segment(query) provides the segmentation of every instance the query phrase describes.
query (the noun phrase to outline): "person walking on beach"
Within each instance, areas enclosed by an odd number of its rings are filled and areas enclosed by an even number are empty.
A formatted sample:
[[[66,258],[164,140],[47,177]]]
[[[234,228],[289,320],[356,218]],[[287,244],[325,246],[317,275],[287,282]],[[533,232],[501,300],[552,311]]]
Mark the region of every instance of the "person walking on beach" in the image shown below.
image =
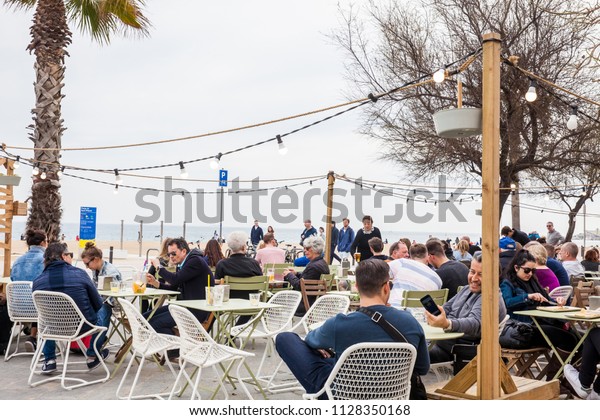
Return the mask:
[[[368,241],[372,238],[375,237],[382,239],[381,234],[378,228],[373,226],[373,220],[371,216],[365,215],[362,220],[363,225],[363,229],[359,230],[356,235],[350,249],[352,255],[356,252],[361,253],[360,261],[366,260],[374,256],[370,249]]]
[[[309,237],[312,236],[317,236],[317,231],[312,225],[312,223],[310,219],[306,219],[305,221],[304,219],[304,224],[305,228],[301,235],[300,245],[303,246],[304,240]]]
[[[555,230],[553,223],[553,222],[549,221],[546,225],[548,232],[547,236],[546,237],[546,242],[554,246],[558,245],[563,243],[565,239],[559,232]]]
[[[341,262],[341,258],[335,253],[335,250],[338,244],[340,230],[336,227],[336,222],[332,220],[331,225],[331,238],[330,259],[329,264],[331,265],[333,261],[333,259],[335,259],[340,262]]]
[[[250,236],[251,242],[255,249],[257,248],[258,244],[264,237],[263,231],[259,224],[258,220],[254,220],[254,225],[251,230]]]
[[[349,218],[343,218],[343,228],[339,231],[338,242],[338,251],[342,258],[348,258],[350,252],[351,246],[355,238],[355,234],[353,230],[349,225]]]

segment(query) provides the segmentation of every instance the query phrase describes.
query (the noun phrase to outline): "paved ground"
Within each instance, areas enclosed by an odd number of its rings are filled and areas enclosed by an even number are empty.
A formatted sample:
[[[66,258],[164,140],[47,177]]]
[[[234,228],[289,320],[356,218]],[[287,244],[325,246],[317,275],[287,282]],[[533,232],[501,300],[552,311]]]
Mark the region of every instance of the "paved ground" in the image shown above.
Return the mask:
[[[11,358],[8,362],[0,361],[0,399],[11,400],[22,400],[35,399],[39,400],[68,399],[116,399],[116,391],[125,370],[125,363],[119,369],[114,376],[106,382],[68,391],[61,388],[59,381],[46,383],[33,388],[27,385],[29,370],[30,356],[25,356]],[[166,366],[160,367],[155,363],[146,363],[139,379],[139,390],[145,393],[169,392],[174,384],[174,378]],[[248,363],[253,371],[257,370],[265,346],[264,342],[257,341],[253,347],[249,345],[248,351],[255,353],[255,357],[249,358]],[[214,389],[218,383],[214,371],[210,368],[203,371],[203,377],[201,383],[204,388]],[[268,399],[298,400],[302,398],[302,391],[268,394]],[[234,390],[227,384],[229,399],[248,399],[241,389]],[[280,359],[272,354],[266,361],[266,372],[272,372]],[[115,370],[114,355],[117,345],[111,347],[112,353],[108,360],[108,366],[111,372]],[[102,376],[101,368],[88,373],[80,374],[85,378],[97,378]],[[252,386],[248,386],[250,392],[255,399],[262,399],[262,395]],[[288,370],[284,369],[281,376],[282,380],[288,380],[292,377]],[[203,399],[210,398],[212,392],[203,389],[202,394]],[[84,361],[83,356],[71,355],[69,360]],[[187,389],[182,398],[189,398],[191,393]],[[221,400],[224,395],[220,394],[216,397]],[[243,367],[241,375],[246,375]],[[128,378],[133,378],[131,371]],[[34,380],[42,377],[37,375]],[[125,362],[129,361],[129,356]]]

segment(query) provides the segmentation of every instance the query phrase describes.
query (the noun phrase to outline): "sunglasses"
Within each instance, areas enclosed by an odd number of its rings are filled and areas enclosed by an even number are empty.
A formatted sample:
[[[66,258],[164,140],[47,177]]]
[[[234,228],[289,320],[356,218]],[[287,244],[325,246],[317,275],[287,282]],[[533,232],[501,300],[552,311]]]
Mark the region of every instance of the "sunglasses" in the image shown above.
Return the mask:
[[[171,252],[166,254],[168,255],[166,256],[170,257],[174,257],[178,254],[175,252]]]
[[[66,252],[68,253],[63,253],[64,256],[70,256],[68,257],[73,258],[74,255],[73,252]]]
[[[536,268],[522,267],[520,267],[518,268],[522,269],[525,274],[535,274],[536,270]]]
[[[84,265],[87,267],[89,267],[89,265],[95,258],[96,257],[92,258],[88,261],[86,263],[84,260]]]

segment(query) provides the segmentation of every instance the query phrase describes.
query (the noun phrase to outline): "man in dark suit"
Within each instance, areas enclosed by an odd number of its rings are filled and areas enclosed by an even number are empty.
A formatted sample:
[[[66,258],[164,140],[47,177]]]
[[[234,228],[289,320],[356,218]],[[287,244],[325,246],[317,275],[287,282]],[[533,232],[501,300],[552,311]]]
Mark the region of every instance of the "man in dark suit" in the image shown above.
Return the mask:
[[[264,237],[262,228],[259,225],[259,224],[258,220],[254,220],[254,225],[251,230],[250,236],[251,242],[255,248],[256,248],[258,244],[263,238]]]
[[[338,244],[339,234],[339,230],[336,226],[336,222],[332,220],[331,225],[331,244],[330,259],[329,264],[332,264],[334,257],[337,261],[341,262],[341,258],[336,254],[335,255],[335,250]]]

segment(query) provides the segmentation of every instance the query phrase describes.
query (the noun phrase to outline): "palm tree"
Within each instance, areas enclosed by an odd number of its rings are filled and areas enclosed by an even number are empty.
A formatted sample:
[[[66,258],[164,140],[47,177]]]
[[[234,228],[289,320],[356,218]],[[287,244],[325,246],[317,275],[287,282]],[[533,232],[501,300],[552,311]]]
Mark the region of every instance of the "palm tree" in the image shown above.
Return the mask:
[[[67,54],[67,47],[71,42],[71,33],[68,22],[74,23],[82,32],[87,33],[95,40],[102,44],[109,43],[111,34],[120,32],[126,36],[130,33],[147,34],[149,22],[142,12],[143,0],[3,0],[4,4],[15,9],[35,9],[33,24],[30,31],[32,38],[27,50],[34,53],[36,58],[34,66],[36,77],[34,86],[36,101],[35,106],[32,110],[33,122],[29,127],[32,131],[29,137],[33,142],[35,148],[33,161],[39,168],[40,174],[33,177],[31,207],[26,228],[40,229],[46,232],[50,241],[58,240],[60,232],[60,224],[62,212],[59,180],[61,137],[65,129],[61,115],[62,91],[65,66],[64,59]]]

